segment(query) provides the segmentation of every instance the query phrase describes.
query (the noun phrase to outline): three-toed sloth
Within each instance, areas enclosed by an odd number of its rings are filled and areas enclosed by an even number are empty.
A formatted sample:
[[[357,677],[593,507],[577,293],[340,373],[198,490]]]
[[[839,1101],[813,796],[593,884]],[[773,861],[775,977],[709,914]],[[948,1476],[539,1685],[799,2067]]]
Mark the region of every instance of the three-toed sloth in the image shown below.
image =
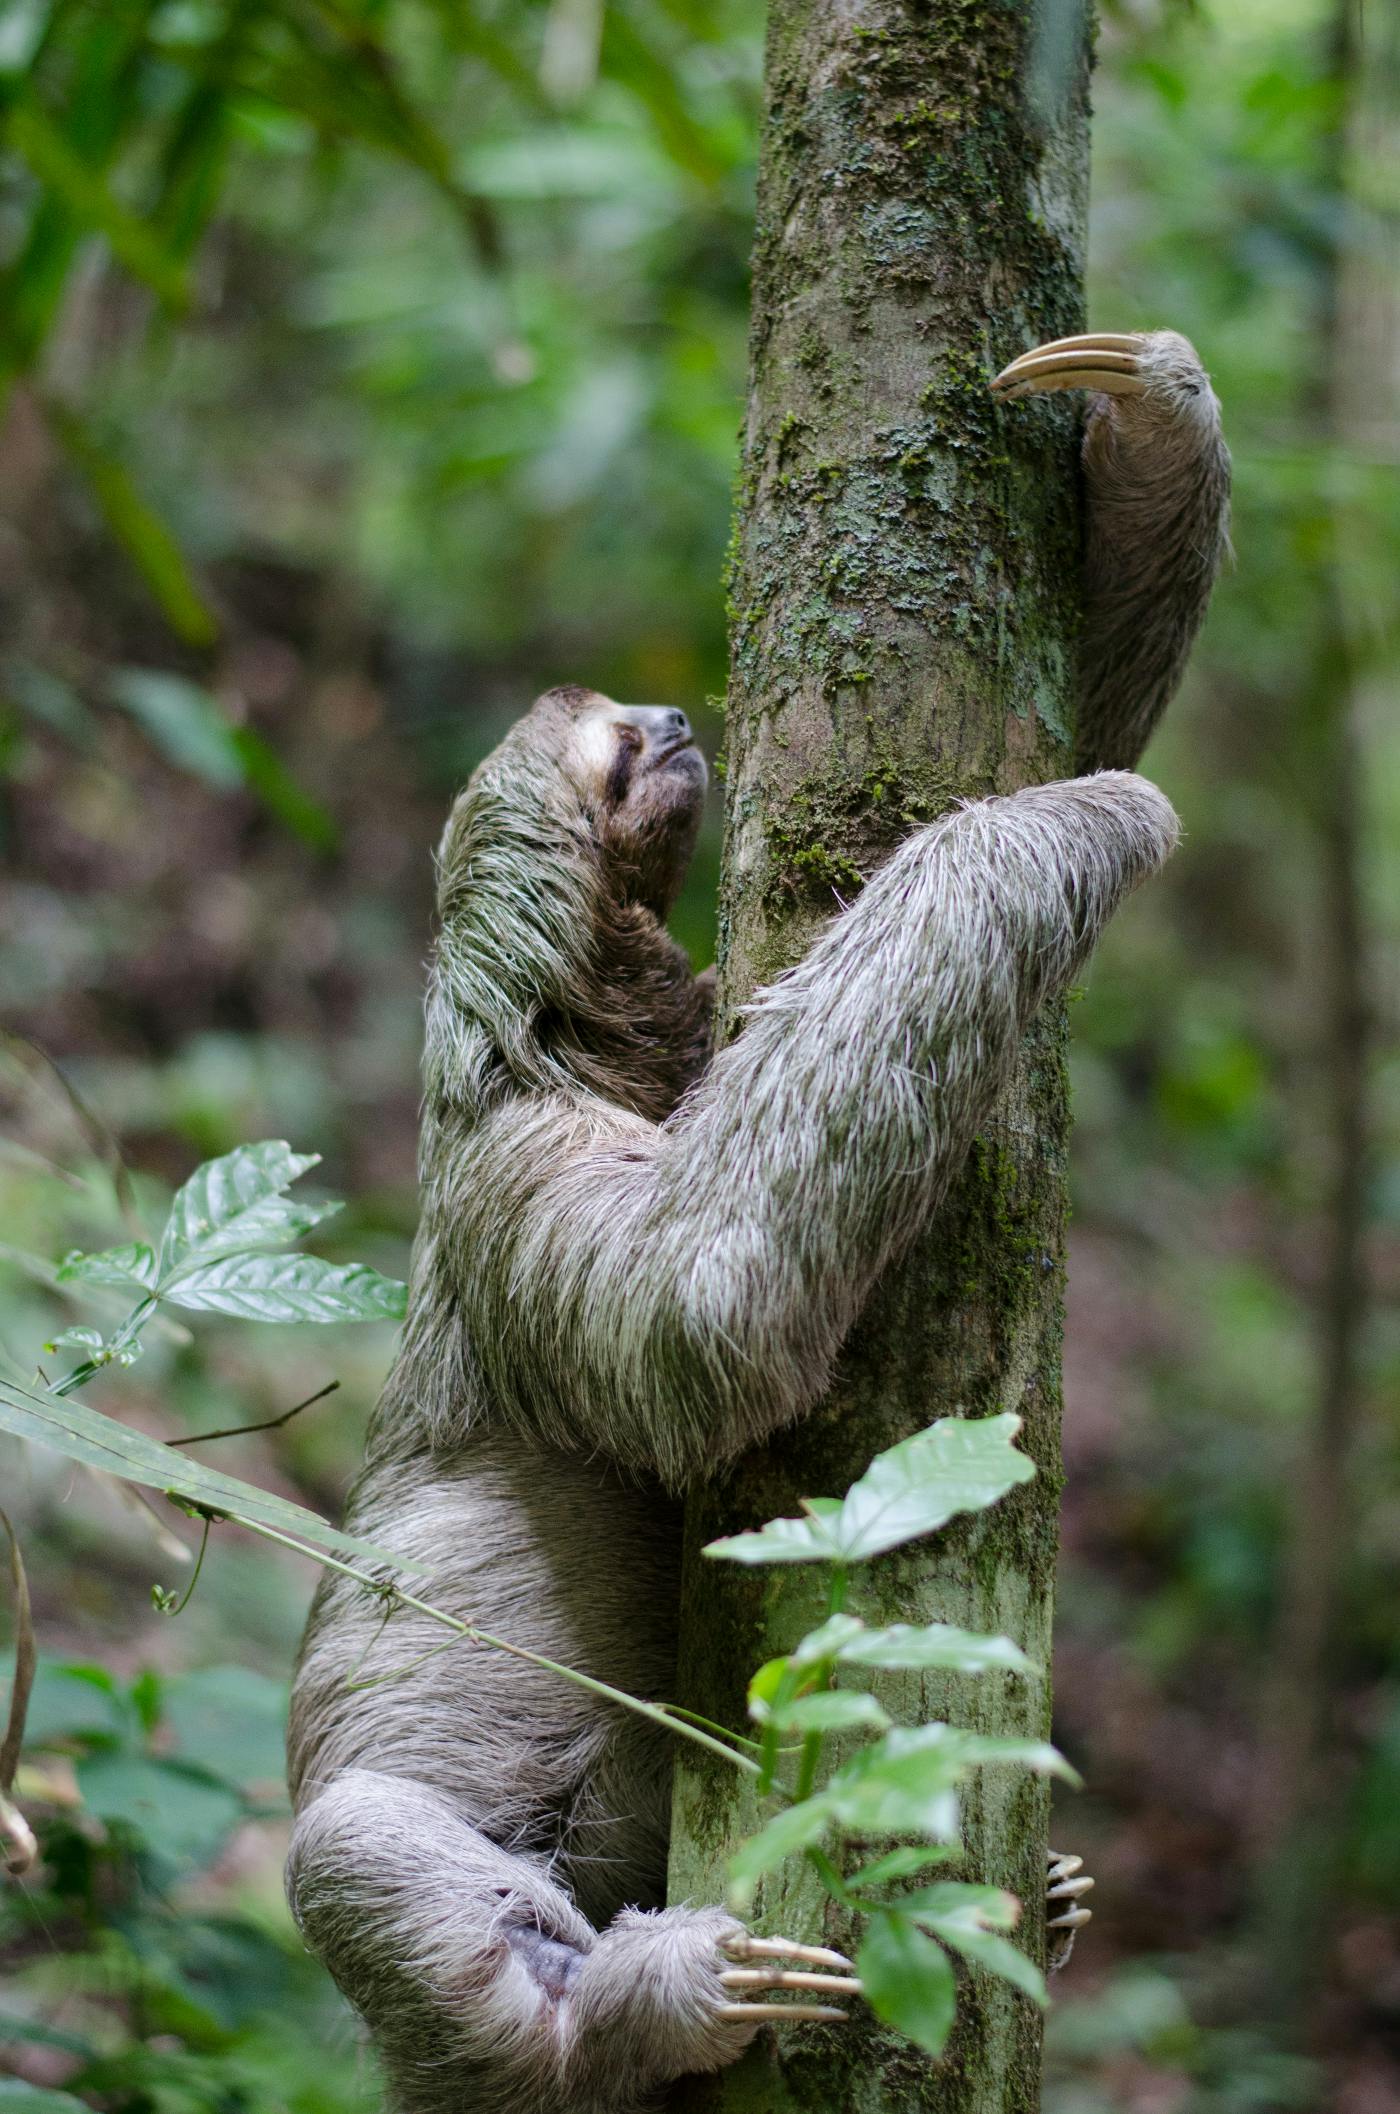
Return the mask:
[[[487,1630],[644,1698],[669,1692],[678,1621],[676,1493],[813,1406],[877,1276],[938,1210],[1042,1002],[1065,990],[1119,902],[1172,851],[1177,823],[1165,796],[1129,770],[1173,688],[1204,611],[1225,543],[1229,469],[1213,393],[1186,341],[1163,334],[1066,341],[1015,362],[998,389],[1090,388],[1086,645],[1076,778],[970,804],[913,831],[795,967],[758,995],[732,1045],[710,1053],[710,992],[664,929],[695,835],[707,776],[683,713],[563,687],[544,694],[477,771],[452,810],[440,852],[440,924],[427,1001],[421,1208],[407,1324],[349,1508],[352,1527],[431,1568],[431,1599]],[[732,1979],[735,1959],[773,1957],[719,1907],[662,1907],[670,1786],[665,1734],[600,1698],[470,1642],[433,1654],[441,1633],[408,1610],[387,1624],[362,1588],[330,1576],[316,1597],[297,1674],[291,1725],[291,1898],[303,1932],[376,2036],[394,2105],[411,2114],[626,2114],[679,2074],[726,2065],[758,2030]]]

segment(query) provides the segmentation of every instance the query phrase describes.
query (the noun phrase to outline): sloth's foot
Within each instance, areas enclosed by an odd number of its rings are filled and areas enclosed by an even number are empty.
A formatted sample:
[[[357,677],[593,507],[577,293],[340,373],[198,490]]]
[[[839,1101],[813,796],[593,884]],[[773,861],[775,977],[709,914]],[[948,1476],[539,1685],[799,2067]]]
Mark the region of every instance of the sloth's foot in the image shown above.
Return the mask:
[[[1049,1938],[1047,1967],[1050,1974],[1058,1973],[1069,1961],[1078,1931],[1091,1920],[1091,1910],[1081,1905],[1082,1897],[1094,1888],[1094,1880],[1082,1875],[1083,1859],[1075,1855],[1058,1853],[1052,1849],[1049,1853],[1047,1880],[1047,1931]]]
[[[722,1942],[721,1950],[729,1959],[742,1962],[759,1961],[773,1964],[725,1968],[720,1978],[725,1988],[736,1992],[787,1991],[848,1997],[861,1995],[862,1984],[851,1975],[852,1962],[837,1951],[778,1938],[758,1937],[745,1932]],[[719,2006],[721,2017],[756,2022],[840,2021],[849,2017],[845,2011],[827,2004],[758,2002],[739,1999]],[[781,1965],[786,1960],[805,1964],[792,1968]]]

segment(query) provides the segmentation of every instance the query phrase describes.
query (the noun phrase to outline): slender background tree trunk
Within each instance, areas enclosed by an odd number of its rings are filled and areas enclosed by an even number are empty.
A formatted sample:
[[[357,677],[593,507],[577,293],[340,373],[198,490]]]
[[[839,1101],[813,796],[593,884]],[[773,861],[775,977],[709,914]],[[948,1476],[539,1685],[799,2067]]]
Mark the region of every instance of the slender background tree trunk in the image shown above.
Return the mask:
[[[770,20],[753,294],[750,389],[732,571],[732,648],[719,1004],[721,1036],[754,986],[789,964],[908,829],[961,799],[1065,774],[1069,764],[1080,551],[1075,413],[1062,399],[997,410],[986,381],[1017,350],[1081,327],[1087,160],[1088,1],[774,0]],[[701,1559],[704,1541],[793,1508],[799,1495],[841,1493],[877,1451],[943,1414],[1017,1410],[1040,1475],[985,1518],[856,1573],[849,1604],[874,1619],[939,1619],[1007,1631],[1049,1667],[1057,1515],[1066,1114],[1062,1019],[1043,1021],[933,1234],[880,1287],[850,1343],[829,1399],[812,1417],[693,1499],[688,1514],[680,1698],[727,1723],[743,1723],[745,1677],[824,1612],[804,1571],[754,1573]],[[1040,2015],[999,1982],[967,1981],[953,2048],[937,2067],[860,2015],[850,2025],[765,2035],[742,2065],[680,2090],[687,2110],[1016,2114],[1039,2105]],[[1024,1943],[1040,1953],[1048,1805],[1042,1785],[999,1771],[971,1791],[966,1810],[966,1873],[1011,1887],[1026,1903]],[[687,1750],[677,1765],[671,1898],[718,1899],[727,1855],[756,1819],[748,1786]],[[910,1680],[901,1702],[914,1714],[1039,1735],[1049,1729],[1049,1682]],[[852,1937],[803,1867],[781,1872],[758,1899],[758,1927],[845,1944]]]

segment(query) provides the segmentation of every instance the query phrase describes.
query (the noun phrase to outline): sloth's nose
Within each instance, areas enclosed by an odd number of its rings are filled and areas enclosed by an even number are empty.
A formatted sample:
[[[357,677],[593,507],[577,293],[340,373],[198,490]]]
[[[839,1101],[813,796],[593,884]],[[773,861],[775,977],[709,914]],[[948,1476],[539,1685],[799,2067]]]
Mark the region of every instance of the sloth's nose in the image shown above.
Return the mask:
[[[686,714],[678,708],[659,706],[631,706],[626,709],[626,718],[658,743],[684,742],[691,739],[691,726]]]

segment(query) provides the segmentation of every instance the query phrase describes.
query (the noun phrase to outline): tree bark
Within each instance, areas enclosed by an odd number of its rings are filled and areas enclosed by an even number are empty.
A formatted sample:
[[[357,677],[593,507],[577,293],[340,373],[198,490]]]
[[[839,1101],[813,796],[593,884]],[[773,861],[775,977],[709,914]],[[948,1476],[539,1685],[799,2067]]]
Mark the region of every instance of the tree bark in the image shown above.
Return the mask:
[[[1067,774],[1081,571],[1076,417],[1063,398],[998,410],[986,382],[1009,357],[1039,341],[1081,329],[1087,165],[1088,1],[774,0],[770,14],[753,293],[750,388],[733,558],[725,868],[721,892],[719,1034],[735,1033],[745,997],[791,962],[908,829],[959,800]],[[849,1604],[870,1619],[943,1620],[1010,1633],[1048,1669],[1057,1524],[1066,1134],[1063,1017],[1042,1021],[933,1233],[876,1291],[819,1410],[690,1501],[679,1698],[714,1719],[743,1724],[746,1676],[824,1614],[820,1583],[803,1568],[756,1573],[701,1558],[708,1539],[792,1509],[801,1495],[840,1495],[876,1452],[943,1414],[1017,1410],[1039,1476],[988,1515],[856,1572]],[[1040,2014],[1003,1983],[966,1977],[953,2045],[937,2066],[869,2019],[765,2034],[739,2066],[679,2090],[689,2114],[940,2110],[940,2114],[1023,2114],[1039,2105]],[[965,1875],[1010,1887],[1025,1903],[1023,1943],[1041,1949],[1048,1798],[1040,1782],[998,1771],[972,1787],[965,1810]],[[676,1767],[670,1898],[721,1899],[727,1857],[758,1819],[748,1784],[688,1747]],[[896,1702],[912,1716],[1043,1736],[1049,1729],[1049,1683],[909,1677]],[[756,1928],[845,1945],[853,1935],[801,1865],[784,1868],[759,1894]]]

